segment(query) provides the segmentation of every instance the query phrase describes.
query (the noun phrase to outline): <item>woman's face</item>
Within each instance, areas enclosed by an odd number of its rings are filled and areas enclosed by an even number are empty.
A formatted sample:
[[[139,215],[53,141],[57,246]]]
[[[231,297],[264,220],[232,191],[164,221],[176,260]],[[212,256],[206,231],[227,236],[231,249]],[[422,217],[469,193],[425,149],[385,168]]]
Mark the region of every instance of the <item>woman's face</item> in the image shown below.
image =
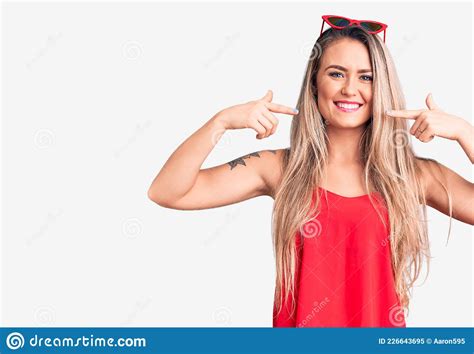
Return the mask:
[[[324,52],[321,59],[320,66],[317,76],[317,103],[321,114],[327,121],[330,126],[341,128],[353,128],[362,126],[368,121],[372,114],[372,69],[368,50],[363,44],[356,40],[344,38],[330,45]],[[355,104],[343,103],[344,101],[349,102],[353,102]]]

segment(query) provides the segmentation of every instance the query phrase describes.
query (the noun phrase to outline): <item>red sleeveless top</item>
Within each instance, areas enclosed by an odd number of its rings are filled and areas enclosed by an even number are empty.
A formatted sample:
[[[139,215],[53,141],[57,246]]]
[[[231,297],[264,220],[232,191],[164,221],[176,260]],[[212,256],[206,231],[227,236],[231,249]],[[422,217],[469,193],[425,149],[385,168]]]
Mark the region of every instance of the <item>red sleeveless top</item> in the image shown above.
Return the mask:
[[[406,327],[404,314],[395,290],[394,275],[392,270],[389,234],[390,227],[386,206],[381,195],[374,191],[372,198],[386,223],[385,227],[367,195],[352,197],[345,197],[317,187],[320,197],[320,214],[307,223],[297,232],[296,239],[297,259],[295,291],[296,310],[291,315],[291,296],[278,314],[275,302],[273,312],[273,327]],[[313,194],[311,211],[314,206],[315,194]]]

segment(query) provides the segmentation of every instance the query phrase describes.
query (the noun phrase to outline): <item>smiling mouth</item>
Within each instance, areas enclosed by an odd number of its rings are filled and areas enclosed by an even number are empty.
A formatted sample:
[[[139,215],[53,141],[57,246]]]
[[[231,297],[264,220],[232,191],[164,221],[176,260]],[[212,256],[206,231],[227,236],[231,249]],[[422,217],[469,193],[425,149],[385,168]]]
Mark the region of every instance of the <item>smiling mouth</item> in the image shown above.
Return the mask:
[[[347,112],[348,113],[357,111],[359,108],[363,106],[363,104],[350,104],[338,102],[333,102],[337,109],[343,112]]]

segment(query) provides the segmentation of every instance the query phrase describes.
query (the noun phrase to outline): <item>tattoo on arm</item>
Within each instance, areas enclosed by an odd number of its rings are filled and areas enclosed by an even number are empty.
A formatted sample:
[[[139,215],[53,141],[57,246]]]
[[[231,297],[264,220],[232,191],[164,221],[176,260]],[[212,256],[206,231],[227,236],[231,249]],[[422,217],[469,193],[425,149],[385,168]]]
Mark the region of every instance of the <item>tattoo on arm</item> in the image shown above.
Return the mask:
[[[246,166],[244,159],[249,158],[252,156],[261,158],[260,157],[259,152],[254,152],[247,155],[242,156],[233,160],[227,163],[230,165],[230,169],[232,170],[235,167],[240,164],[241,165]],[[274,154],[276,154],[276,150],[266,150],[271,152]]]

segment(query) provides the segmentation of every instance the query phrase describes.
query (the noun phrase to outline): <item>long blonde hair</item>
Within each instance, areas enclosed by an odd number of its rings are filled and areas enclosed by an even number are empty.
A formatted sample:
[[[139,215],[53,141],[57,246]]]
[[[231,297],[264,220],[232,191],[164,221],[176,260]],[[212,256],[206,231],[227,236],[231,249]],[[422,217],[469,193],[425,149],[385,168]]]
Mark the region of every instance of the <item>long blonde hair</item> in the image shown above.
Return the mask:
[[[385,119],[384,112],[389,109],[400,110],[405,108],[405,101],[392,57],[387,48],[377,35],[370,34],[362,28],[353,26],[340,30],[328,29],[317,39],[307,65],[297,104],[299,112],[292,120],[289,149],[285,149],[281,182],[276,191],[272,219],[272,237],[276,267],[275,304],[279,313],[288,299],[292,300],[291,314],[296,307],[295,290],[297,260],[298,252],[295,246],[295,239],[306,223],[312,220],[320,201],[318,192],[313,207],[311,202],[314,191],[324,176],[328,162],[328,138],[325,126],[316,101],[316,80],[321,58],[326,48],[339,39],[348,38],[360,41],[368,48],[373,74],[372,114],[366,125],[360,141],[362,159],[365,163],[364,172],[365,188],[373,205],[372,192],[379,192],[385,201],[389,219],[390,232],[388,236],[391,249],[392,265],[396,291],[403,309],[408,310],[410,291],[419,275],[424,256],[427,262],[427,277],[429,272],[430,254],[426,216],[426,200],[421,179],[420,160],[429,160],[437,164],[435,160],[416,156],[412,148],[407,121],[403,119]],[[450,218],[449,237],[452,213],[451,197],[448,192]],[[446,191],[445,184],[441,183]]]

